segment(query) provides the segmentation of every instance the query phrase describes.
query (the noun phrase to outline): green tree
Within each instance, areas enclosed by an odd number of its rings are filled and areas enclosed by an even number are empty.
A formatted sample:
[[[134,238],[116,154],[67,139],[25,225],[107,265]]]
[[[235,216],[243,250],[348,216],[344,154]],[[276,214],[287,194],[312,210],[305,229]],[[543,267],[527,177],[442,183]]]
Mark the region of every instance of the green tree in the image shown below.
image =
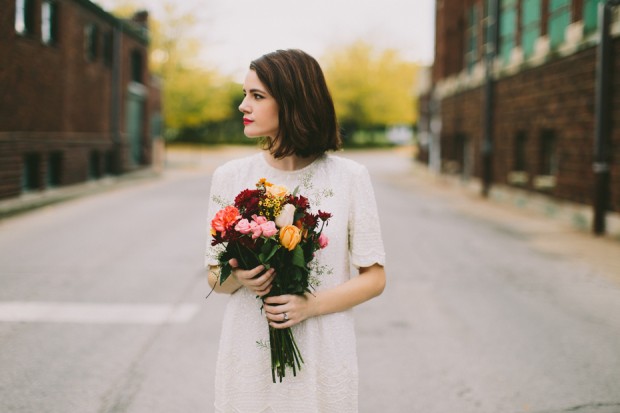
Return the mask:
[[[197,61],[200,49],[200,43],[193,33],[197,23],[194,15],[189,12],[181,12],[173,1],[166,1],[163,6],[164,12],[160,19],[149,16],[149,33],[150,37],[149,58],[150,70],[163,80],[163,94],[164,116],[167,139],[172,140],[183,137],[183,133],[196,135],[192,130],[198,129],[207,124],[211,124],[225,121],[233,115],[234,100],[238,98],[238,93],[232,90],[233,81],[229,78],[221,75],[215,71],[204,68]],[[128,18],[141,8],[140,3],[133,0],[117,1],[117,7],[113,7],[113,14],[123,18]]]
[[[346,132],[353,130],[372,130],[394,125],[412,125],[416,120],[414,89],[418,64],[403,60],[395,50],[378,51],[369,44],[359,41],[345,47],[329,52],[324,59],[325,65],[324,69],[329,87],[333,96],[338,117]]]

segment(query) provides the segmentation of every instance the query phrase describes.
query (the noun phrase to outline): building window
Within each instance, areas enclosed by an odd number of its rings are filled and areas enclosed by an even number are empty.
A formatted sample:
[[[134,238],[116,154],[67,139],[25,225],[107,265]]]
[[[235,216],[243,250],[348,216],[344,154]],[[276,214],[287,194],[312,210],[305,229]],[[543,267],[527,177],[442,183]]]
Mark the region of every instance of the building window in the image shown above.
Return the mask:
[[[98,46],[98,30],[96,24],[89,24],[85,26],[84,33],[84,44],[85,56],[88,61],[93,61],[96,59],[98,51],[97,44]]]
[[[514,171],[526,171],[527,169],[526,157],[527,139],[526,132],[521,131],[517,133],[515,140],[514,155]]]
[[[56,187],[61,185],[62,163],[62,152],[53,152],[48,155],[47,170],[47,187]]]
[[[15,28],[16,32],[23,35],[30,34],[34,33],[34,0],[16,0],[15,24]]]
[[[58,32],[57,3],[50,1],[43,1],[41,11],[41,35],[43,43],[49,45],[57,43],[58,39]]]
[[[104,174],[109,175],[110,175],[114,174],[115,170],[115,155],[114,151],[110,150],[104,153]]]
[[[525,59],[533,55],[535,43],[540,35],[541,29],[540,30],[541,22],[541,5],[540,0],[523,0],[521,14],[522,27],[521,28],[521,44]]]
[[[97,179],[101,177],[101,162],[100,155],[98,151],[94,150],[90,152],[89,160],[89,164],[88,175],[90,179]]]
[[[35,190],[37,190],[41,187],[40,182],[40,158],[39,154],[34,153],[30,153],[25,155],[23,159],[22,182],[22,190],[25,192]]]
[[[112,67],[114,54],[114,36],[113,31],[109,30],[103,36],[103,56],[104,64],[108,67]]]
[[[142,53],[138,50],[133,50],[131,53],[131,80],[139,83],[143,83],[143,58]]]
[[[540,160],[541,161],[540,168],[540,175],[547,176],[555,176],[558,171],[558,162],[556,137],[554,131],[550,130],[544,130],[541,135]]]
[[[508,62],[515,45],[517,22],[517,0],[503,0],[500,2],[499,33],[499,54],[504,62]]]
[[[571,0],[550,0],[549,3],[548,31],[550,40],[550,47],[555,48],[559,45],[564,42],[566,29],[571,21]]]
[[[598,24],[598,5],[604,1],[602,0],[584,0],[583,7],[583,16],[584,30],[586,33],[590,33],[596,31]]]
[[[468,71],[472,70],[474,65],[479,61],[479,38],[478,34],[480,18],[480,13],[477,5],[473,5],[467,12],[467,26],[466,31],[465,60]]]

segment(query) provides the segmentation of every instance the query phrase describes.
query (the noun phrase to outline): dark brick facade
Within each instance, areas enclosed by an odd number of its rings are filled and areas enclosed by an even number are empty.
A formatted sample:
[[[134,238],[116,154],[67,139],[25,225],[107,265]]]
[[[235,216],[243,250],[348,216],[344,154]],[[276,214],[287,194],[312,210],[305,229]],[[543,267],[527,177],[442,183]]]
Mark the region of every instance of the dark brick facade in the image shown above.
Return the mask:
[[[509,70],[499,69],[496,62],[492,116],[493,155],[492,160],[492,185],[510,186],[580,204],[592,205],[594,192],[593,162],[594,158],[596,60],[597,43],[596,37],[592,35],[576,42],[574,49],[563,53],[548,52],[541,62],[533,63],[525,61],[512,66]],[[468,7],[481,2],[471,1],[437,1],[436,61],[433,70],[433,88],[423,95],[423,101],[428,101],[432,95],[437,99],[441,118],[441,164],[443,172],[469,175],[480,178],[482,173],[482,148],[484,129],[484,77],[467,72],[463,60],[464,26]],[[614,73],[611,88],[612,102],[611,107],[612,129],[609,137],[610,161],[609,210],[620,213],[620,101],[620,56],[620,40],[615,33],[612,41]],[[579,22],[582,17],[583,1],[571,3],[571,20],[579,28]],[[547,24],[541,26],[541,36],[546,36]],[[428,158],[427,148],[422,148],[421,157]]]
[[[151,86],[147,63],[148,49],[145,14],[138,16],[144,23],[121,21],[87,0],[55,0],[53,19],[55,39],[48,43],[44,42],[43,15],[44,0],[0,0],[0,80],[0,198],[14,197],[24,192],[77,183],[109,174],[125,172],[149,164],[151,151],[150,118],[159,112],[159,89]],[[17,3],[29,6],[30,33],[18,33],[16,7]]]

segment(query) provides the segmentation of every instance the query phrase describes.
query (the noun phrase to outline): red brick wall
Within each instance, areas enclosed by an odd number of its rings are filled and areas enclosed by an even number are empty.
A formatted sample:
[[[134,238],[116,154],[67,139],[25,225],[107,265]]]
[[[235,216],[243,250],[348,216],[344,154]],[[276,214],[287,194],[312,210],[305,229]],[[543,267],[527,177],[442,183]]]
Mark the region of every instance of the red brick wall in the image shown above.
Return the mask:
[[[103,35],[111,29],[112,18],[85,1],[58,0],[58,42],[53,45],[44,45],[41,40],[41,0],[35,0],[34,33],[24,36],[17,34],[14,28],[15,0],[0,0],[0,65],[0,199],[20,194],[24,154],[35,152],[41,156],[41,187],[45,186],[46,161],[50,153],[58,151],[63,153],[61,185],[76,183],[88,179],[89,160],[92,150],[101,154],[100,171],[104,172],[104,156],[115,148],[119,149],[120,171],[135,168],[128,155],[129,150],[124,133],[125,103],[128,85],[131,80],[130,54],[132,50],[140,50],[144,58],[142,80],[148,84],[147,50],[144,43],[132,35],[124,33],[122,37],[120,95],[120,114],[121,142],[115,146],[112,122],[112,68],[104,63]],[[97,56],[91,62],[86,58],[84,44],[84,27],[93,22],[98,28]],[[143,125],[142,147],[145,154],[150,154],[148,99],[147,95]],[[150,156],[142,156],[145,163],[150,162]]]
[[[436,5],[435,53],[433,69],[433,81],[445,78],[458,73],[463,68],[464,54],[464,41],[462,37],[465,27],[465,13],[467,4],[473,3],[473,0],[437,0]]]
[[[458,139],[459,134],[469,140],[474,162],[472,173],[476,176],[480,176],[480,166],[479,162],[482,138],[483,124],[483,92],[481,87],[446,99],[441,102],[441,116],[442,120],[441,139],[441,151],[442,163],[444,170],[453,171],[456,165],[457,171],[462,171],[463,165],[463,150]]]
[[[540,157],[541,134],[548,129],[554,131],[557,139],[558,168],[556,187],[543,191],[557,198],[591,205],[593,192],[593,174],[592,170],[595,122],[595,80],[596,48],[590,48],[572,56],[501,79],[496,83],[494,113],[494,145],[493,174],[495,183],[508,184],[507,177],[514,165],[516,134],[523,131],[527,136],[526,159],[526,171],[531,179],[524,187],[533,191],[532,178],[540,173],[541,164]],[[441,104],[442,122],[442,161],[460,161],[456,136],[462,134],[472,138],[475,163],[474,175],[480,177],[480,151],[483,129],[483,88],[478,88],[443,99]],[[611,210],[620,212],[620,98],[620,76],[614,76],[612,115],[614,125],[611,140]],[[620,39],[614,42],[616,73],[620,73]]]

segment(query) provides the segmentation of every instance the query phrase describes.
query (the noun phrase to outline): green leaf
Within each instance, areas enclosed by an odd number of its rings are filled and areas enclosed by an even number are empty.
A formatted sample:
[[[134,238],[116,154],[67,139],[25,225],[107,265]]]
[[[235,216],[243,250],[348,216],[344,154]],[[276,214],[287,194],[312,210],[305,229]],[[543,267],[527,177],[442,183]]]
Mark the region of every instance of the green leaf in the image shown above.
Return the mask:
[[[232,268],[228,262],[226,262],[221,266],[220,271],[220,278],[219,276],[220,281],[220,285],[222,285],[230,275],[232,272]]]
[[[266,262],[270,260],[278,250],[281,246],[279,243],[275,243],[272,248],[263,262]]]
[[[292,263],[293,265],[301,268],[305,268],[306,264],[304,257],[304,254],[302,249],[298,244],[293,251],[292,259]]]

